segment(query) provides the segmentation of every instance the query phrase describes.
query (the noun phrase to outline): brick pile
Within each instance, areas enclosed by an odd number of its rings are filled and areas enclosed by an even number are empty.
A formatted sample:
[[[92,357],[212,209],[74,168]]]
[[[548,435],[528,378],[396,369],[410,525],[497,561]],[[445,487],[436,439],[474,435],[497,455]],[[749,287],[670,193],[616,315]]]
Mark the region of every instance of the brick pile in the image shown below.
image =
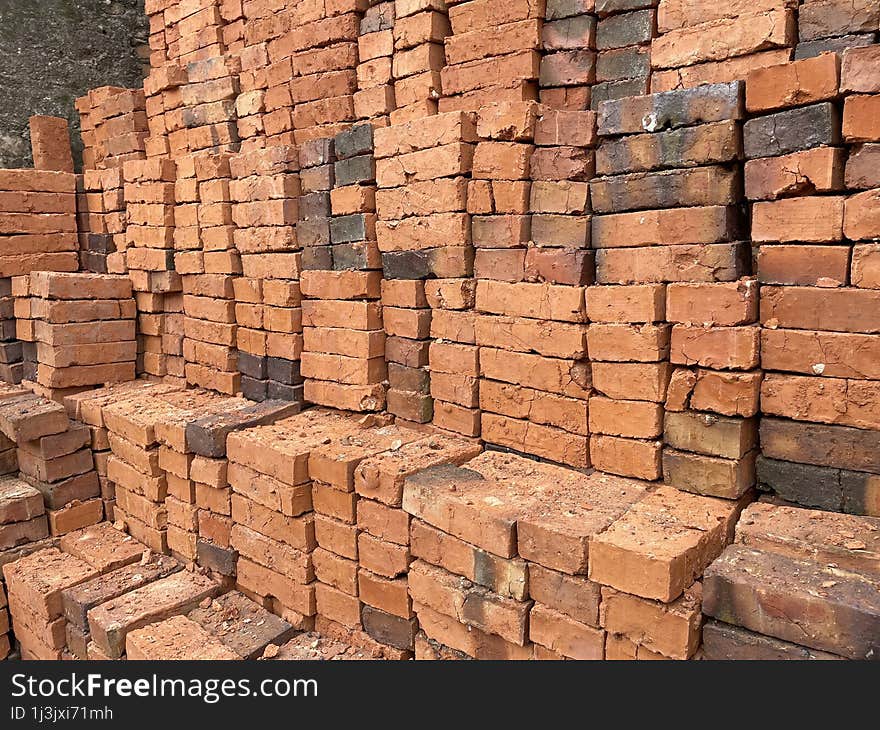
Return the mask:
[[[570,658],[578,659],[689,658],[696,652],[701,637],[700,582],[695,580],[731,539],[739,507],[738,503],[687,494],[664,486],[652,492],[648,483],[596,473],[591,476],[511,455],[488,451],[458,468],[441,467],[407,478],[402,505],[411,516],[411,551],[416,561],[409,570],[409,590],[422,631],[442,656],[457,651],[474,658],[493,659]]]
[[[328,220],[330,245],[311,247],[301,278],[304,344],[301,365],[306,400],[315,404],[355,411],[375,411],[385,408],[386,359],[371,349],[371,344],[382,339],[383,316],[380,301],[381,265],[376,244],[375,171],[372,125],[360,124],[336,136],[330,149],[335,151],[336,162],[312,167],[308,175],[303,175],[304,188],[312,190],[310,203],[324,212],[328,201],[332,215]],[[329,194],[313,181],[318,177],[333,188]],[[313,219],[315,223],[323,222],[323,215]]]
[[[132,159],[144,159],[144,142],[149,133],[144,90],[140,89],[126,89],[109,85],[91,90],[85,95],[76,99],[75,105],[79,114],[83,151],[83,170],[117,169],[122,167],[125,161]],[[102,213],[98,207],[90,212]]]
[[[651,90],[656,92],[745,79],[749,71],[789,61],[798,38],[797,2],[790,0],[763,0],[757,3],[736,2],[724,5],[692,0],[660,0],[657,10],[657,36],[651,46]],[[827,5],[823,0],[818,0],[817,4]]]
[[[657,37],[657,12],[658,0],[622,0],[597,0],[596,5],[597,21],[594,26],[596,54],[595,84],[591,88],[590,104],[594,111],[604,101],[648,94],[651,89],[651,41]]]
[[[437,113],[443,85],[442,72],[447,62],[443,44],[445,38],[451,33],[448,15],[449,3],[431,0],[395,1],[390,34],[378,39],[386,49],[389,39],[392,51],[393,106],[390,110],[389,120],[396,124]]]
[[[880,522],[875,518],[833,514],[757,502],[744,511],[736,531],[736,539],[707,570],[704,581],[704,612],[709,618],[704,629],[704,654],[707,659],[798,660],[870,659],[875,657],[878,627],[880,572],[878,533]]]
[[[596,43],[597,15],[603,10],[602,4],[586,1],[569,2],[565,0],[549,0],[546,4],[544,16],[545,20],[541,33],[543,55],[541,62],[539,81],[539,98],[541,103],[554,109],[576,111],[585,110],[607,96],[607,88],[597,83],[599,56]],[[535,8],[540,12],[541,3]],[[627,2],[626,8],[634,4]]]
[[[431,311],[426,294],[426,284],[423,280],[381,279],[381,298],[385,336],[378,334],[367,342],[371,356],[383,349],[387,369],[388,389],[386,393],[386,409],[399,420],[420,424],[430,423],[433,418],[433,399],[431,395],[431,372],[428,366],[429,359]]]
[[[742,84],[704,86],[696,91],[676,91],[604,102],[599,108],[597,166],[600,177],[591,182],[592,243],[597,252],[597,286],[587,290],[588,342],[597,397],[590,404],[591,452],[594,466],[603,471],[652,480],[661,478],[663,411],[671,376],[670,362],[714,368],[755,368],[756,351],[728,352],[725,344],[718,344],[722,354],[713,356],[712,345],[741,331],[713,328],[714,324],[740,324],[736,313],[714,312],[718,305],[707,303],[703,312],[673,312],[680,322],[689,323],[676,328],[675,354],[670,356],[672,338],[666,300],[674,297],[674,285],[693,282],[707,285],[701,290],[683,288],[683,301],[690,303],[689,292],[704,298],[714,282],[735,281],[747,271],[746,244],[733,243],[739,233],[737,173],[724,165],[738,158],[741,136]],[[679,403],[670,400],[669,410],[683,411],[688,407],[687,388]],[[696,440],[688,444],[676,442],[687,451],[707,452]],[[697,376],[681,370],[679,380],[689,381]],[[757,328],[749,329],[753,342],[757,344]],[[704,416],[708,429],[715,416]],[[681,416],[698,422],[701,415]]]
[[[80,268],[85,271],[100,273],[125,273],[126,225],[123,167],[112,167],[107,169],[86,169],[82,177],[82,192],[77,192],[80,248]]]
[[[537,83],[541,70],[541,32],[543,3],[515,2],[502,7],[488,0],[472,0],[468,2],[448,3],[448,22],[443,14],[435,13],[433,35],[441,41],[445,35],[446,66],[441,70],[442,96],[438,104],[438,111],[475,110],[491,101],[521,101],[537,99]],[[403,35],[402,21],[397,20],[395,34]]]
[[[302,349],[302,322],[301,291],[299,286],[302,227],[296,219],[303,206],[299,173],[299,153],[294,146],[275,146],[241,153],[231,158],[233,212],[235,246],[241,257],[244,276],[233,279],[238,370],[241,374],[241,392],[250,400],[281,399],[296,402],[303,401],[299,362]]]
[[[371,120],[376,126],[386,126],[390,120],[390,114],[396,109],[395,88],[397,73],[402,78],[423,68],[424,63],[415,66],[410,70],[405,65],[394,66],[394,28],[397,4],[392,0],[381,0],[370,4],[362,16],[358,31],[357,91],[354,95],[354,108],[356,117],[361,120]],[[435,59],[438,55],[438,49],[432,46],[428,51],[432,51]],[[436,65],[442,66],[442,58]]]
[[[69,420],[61,404],[38,396],[21,388],[11,387],[4,390],[0,402],[0,431],[14,448],[6,449],[3,462],[4,473],[18,472],[19,477],[42,495],[48,522],[48,535],[61,535],[101,521],[104,516],[99,485],[89,444],[89,432]],[[16,534],[7,549],[46,537],[43,527],[35,522],[19,525],[11,531],[23,530],[23,534]]]
[[[880,237],[877,189],[846,195],[847,171],[857,171],[859,146],[880,139],[872,106],[877,107],[876,49],[851,49],[843,55],[842,73],[836,56],[828,54],[751,74],[748,81],[747,101],[755,116],[746,124],[747,188],[753,203],[752,237],[759,246],[758,271],[761,281],[762,365],[766,373],[761,389],[761,483],[784,498],[803,505],[876,516],[877,439],[879,430],[877,373],[870,355],[880,324],[877,320],[876,244],[869,242]],[[856,188],[876,188],[877,180],[858,180],[858,173],[850,176]],[[845,144],[854,154],[844,164]]]
[[[136,348],[135,329],[136,304],[132,296],[130,279],[124,276],[78,273],[35,272],[28,276],[17,277],[13,280],[17,333],[20,340],[33,345],[35,359],[25,363],[28,379],[34,381],[43,395],[59,401],[72,392],[97,385],[132,380],[135,375]]]

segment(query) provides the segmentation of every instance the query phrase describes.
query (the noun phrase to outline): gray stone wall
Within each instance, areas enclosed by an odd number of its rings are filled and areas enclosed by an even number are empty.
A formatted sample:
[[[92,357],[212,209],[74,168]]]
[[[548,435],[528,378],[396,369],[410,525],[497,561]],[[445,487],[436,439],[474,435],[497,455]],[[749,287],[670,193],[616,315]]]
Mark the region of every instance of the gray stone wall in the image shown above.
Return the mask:
[[[60,116],[69,119],[77,166],[80,158],[79,122],[73,101],[91,88],[104,85],[135,87],[142,83],[144,71],[142,46],[147,42],[148,26],[143,7],[143,0],[0,0],[0,154],[0,168],[30,166],[32,162],[28,132],[28,118],[33,114]]]

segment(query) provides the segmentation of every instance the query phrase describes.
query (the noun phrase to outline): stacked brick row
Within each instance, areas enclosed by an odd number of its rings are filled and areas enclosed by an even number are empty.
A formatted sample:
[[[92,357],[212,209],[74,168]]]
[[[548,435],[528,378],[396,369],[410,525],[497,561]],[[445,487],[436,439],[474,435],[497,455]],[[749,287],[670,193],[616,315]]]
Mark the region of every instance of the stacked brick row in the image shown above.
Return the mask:
[[[392,57],[393,105],[390,109],[389,120],[395,124],[436,114],[438,110],[443,85],[442,72],[447,62],[443,44],[446,37],[451,33],[448,15],[449,5],[445,0],[408,0],[394,3],[393,23],[389,39],[387,35],[380,42],[391,42]]]
[[[179,205],[175,213],[175,269],[180,276],[183,293],[183,354],[187,383],[231,394],[240,391],[235,332],[234,280],[241,272],[240,256],[235,248],[230,163],[226,154],[197,153],[178,161],[176,190],[181,193],[185,187],[188,200],[197,195],[197,203],[186,203],[187,217],[183,220]],[[192,213],[195,213],[194,234],[184,236],[183,222],[192,223]],[[187,178],[181,175],[182,170],[195,176]]]
[[[668,289],[681,282],[701,282],[711,288],[715,281],[735,281],[748,270],[747,245],[734,243],[739,230],[737,163],[741,145],[742,87],[738,83],[608,101],[600,105],[596,179],[590,183],[592,211],[592,244],[596,251],[597,285],[587,290],[588,340],[596,396],[590,403],[591,456],[594,466],[602,471],[652,480],[661,478],[665,403],[671,375],[670,360],[685,365],[722,368],[728,365],[710,350],[715,337],[725,338],[724,331],[712,328],[717,320],[726,324],[711,303],[705,307],[709,314],[675,312],[678,321],[698,326],[676,329],[676,353],[670,358],[672,331],[667,314]],[[687,397],[670,407],[680,412],[688,407]],[[683,381],[695,377],[691,372],[680,372]],[[682,418],[698,419],[702,416],[691,414]]]
[[[302,347],[302,314],[300,284],[302,226],[296,221],[303,205],[299,172],[299,154],[296,147],[279,145],[240,153],[229,160],[233,177],[231,185],[235,246],[241,257],[243,276],[232,280],[235,299],[237,366],[241,376],[241,392],[250,400],[280,399],[302,403],[302,379],[298,368]]]
[[[395,94],[396,72],[394,65],[394,37],[393,32],[396,8],[394,0],[380,0],[373,3],[365,10],[360,22],[358,41],[357,91],[354,95],[354,111],[359,120],[369,120],[377,126],[386,126],[390,120],[390,113],[396,110]],[[425,67],[423,63],[413,67],[414,73]],[[401,73],[407,73],[405,67],[401,66]],[[442,66],[442,59],[438,65]]]
[[[35,272],[28,276],[16,277],[13,281],[17,333],[20,340],[31,344],[35,357],[27,366],[31,378],[48,397],[58,401],[73,391],[107,383],[133,380],[135,372],[136,349],[135,328],[136,304],[131,295],[131,282],[127,277],[96,274]]]
[[[601,92],[609,90],[610,86],[597,84],[599,58],[596,42],[597,14],[601,9],[598,3],[586,1],[549,0],[546,4],[541,39],[543,52],[539,81],[539,98],[542,104],[554,109],[576,111],[588,109],[595,103],[594,99],[608,98]]]
[[[537,84],[541,71],[541,28],[544,3],[514,2],[501,7],[487,0],[473,0],[462,3],[448,3],[448,19],[437,12],[434,22],[434,36],[445,39],[446,66],[441,70],[442,95],[438,104],[439,111],[467,110],[474,111],[492,101],[514,101],[537,100]],[[395,34],[403,35],[402,20],[397,20]]]
[[[0,430],[16,449],[6,451],[3,470],[18,470],[20,478],[40,492],[45,506],[49,534],[57,536],[100,522],[104,516],[99,484],[89,443],[89,433],[78,424],[70,422],[62,405],[18,388],[10,388],[4,392],[0,407]],[[17,526],[14,530],[22,530],[7,548],[39,540],[45,536],[43,524],[29,522]]]
[[[704,628],[704,657],[715,660],[811,660],[870,659],[875,655],[878,626],[880,572],[878,568],[878,519],[757,503],[744,510],[736,530],[736,539],[707,570],[704,579],[704,613],[709,617]]]
[[[789,61],[798,39],[798,3],[793,0],[762,0],[758,3],[738,2],[723,4],[689,0],[660,0],[657,9],[657,36],[651,45],[651,91],[658,92],[745,79],[749,71]],[[829,5],[822,0],[818,0],[816,4]],[[833,0],[832,5],[842,5]]]
[[[591,90],[591,105],[594,110],[604,101],[648,94],[651,89],[651,44],[657,33],[657,10],[658,0],[597,0],[595,9],[599,17],[595,27],[596,66],[595,83]]]
[[[415,611],[434,654],[447,658],[459,653],[477,659],[563,659],[692,658],[700,643],[700,582],[695,580],[731,539],[739,508],[736,503],[688,494],[664,487],[652,492],[646,482],[595,474],[591,476],[515,456],[488,451],[458,468],[443,467],[408,477],[403,493],[403,508],[412,516],[410,549],[415,560],[407,577]],[[671,566],[688,564],[682,572]]]
[[[80,117],[81,135],[84,148],[83,157],[83,170],[121,168],[127,160],[144,158],[145,140],[149,133],[144,93],[142,89],[125,89],[117,87],[106,86],[90,90],[88,94],[76,100],[75,105]]]
[[[83,191],[78,193],[78,224],[80,244],[80,269],[100,273],[125,273],[126,227],[127,223],[122,167],[112,167],[105,169],[86,169],[83,175]]]
[[[376,411],[385,407],[386,358],[375,349],[383,340],[383,318],[380,303],[381,264],[376,241],[375,176],[372,125],[360,124],[321,144],[311,143],[309,153],[320,151],[311,158],[321,163],[303,175],[304,190],[310,190],[305,229],[311,240],[305,241],[304,266],[302,277],[304,345],[301,364],[306,401],[321,405],[357,411]],[[331,215],[325,219],[328,202]],[[330,245],[313,245],[328,240]],[[321,190],[329,184],[333,190]]]
[[[847,171],[857,171],[860,145],[880,139],[876,126],[877,56],[875,49],[851,49],[844,54],[843,72],[839,74],[839,60],[833,53],[754,73],[749,77],[748,104],[755,117],[746,124],[747,190],[753,203],[753,239],[759,244],[758,271],[761,280],[762,364],[766,374],[761,391],[762,423],[761,482],[786,498],[804,505],[864,514],[876,514],[871,477],[879,471],[876,461],[878,383],[872,357],[868,356],[880,327],[877,320],[876,242],[880,235],[877,188],[847,196]],[[853,180],[857,187],[871,187],[872,182]],[[850,158],[845,164],[845,144],[850,147]]]
[[[383,279],[381,283],[381,298],[385,336],[379,335],[373,338],[373,353],[383,350],[387,369],[388,389],[386,393],[386,410],[400,420],[420,424],[430,423],[433,418],[433,399],[431,395],[431,372],[428,366],[431,346],[430,331],[432,314],[426,294],[426,282],[421,280]]]
[[[822,0],[802,0],[797,10],[798,14],[797,28],[798,36],[798,43],[795,49],[795,59],[810,58],[826,52],[841,52],[848,48],[867,46],[878,42],[880,27],[880,8],[870,1],[858,0],[852,3],[836,2],[826,2]]]

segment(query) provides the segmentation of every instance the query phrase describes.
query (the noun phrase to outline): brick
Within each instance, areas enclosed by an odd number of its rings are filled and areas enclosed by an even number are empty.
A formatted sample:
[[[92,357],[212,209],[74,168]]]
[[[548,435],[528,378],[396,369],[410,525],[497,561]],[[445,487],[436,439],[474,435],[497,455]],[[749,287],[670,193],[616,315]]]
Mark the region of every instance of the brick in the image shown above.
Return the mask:
[[[591,198],[593,209],[596,213],[608,213],[647,208],[662,208],[680,206],[700,206],[723,205],[734,203],[738,197],[739,181],[737,174],[719,167],[702,167],[689,169],[644,173],[636,173],[608,179],[599,178],[591,182]]]
[[[776,157],[770,157],[747,161],[745,167],[745,183],[746,197],[752,200],[769,200],[796,195],[842,191],[844,184],[844,162],[842,150],[838,148],[819,147]]]
[[[779,327],[832,332],[873,333],[880,331],[880,323],[874,321],[873,313],[877,309],[873,303],[878,293],[871,290],[845,289],[831,289],[823,290],[807,287],[763,287],[761,294],[761,322]]]
[[[721,206],[711,206],[669,210],[657,210],[599,216],[592,219],[592,239],[594,248],[603,248],[687,244],[706,244],[732,240],[737,236],[738,222],[732,208]]]
[[[840,660],[838,656],[749,631],[740,627],[710,620],[703,626],[703,655],[710,660],[779,660],[783,659],[800,660]]]
[[[849,93],[875,93],[880,92],[880,82],[878,82],[876,74],[880,63],[880,55],[876,47],[869,46],[864,48],[849,48],[842,54],[841,75],[841,91]]]
[[[876,594],[873,580],[856,573],[841,575],[824,566],[737,545],[729,547],[707,571],[704,582],[704,611],[710,616],[736,621],[745,628],[766,635],[855,659],[869,656],[877,619]],[[784,611],[768,610],[769,602],[786,607]],[[820,601],[824,609],[817,612],[810,608]],[[795,624],[788,616],[797,616],[801,619]]]
[[[536,643],[558,653],[573,659],[588,660],[604,659],[605,632],[576,621],[561,613],[536,603],[530,612],[529,637]]]
[[[740,459],[735,460],[675,450],[667,447],[663,452],[663,477],[665,483],[685,491],[712,497],[718,497],[728,499],[739,499],[755,485],[755,451],[750,452]]]
[[[425,605],[414,603],[414,609],[419,619],[420,628],[430,637],[453,649],[464,653],[474,658],[501,660],[525,660],[533,658],[532,646],[522,646],[507,641],[498,636],[464,624],[456,618],[448,616]]]
[[[880,466],[877,462],[876,449],[877,432],[865,431],[845,426],[793,422],[772,418],[764,418],[761,425],[761,440],[763,454],[769,458],[815,465],[880,473]]]
[[[34,615],[45,621],[50,621],[62,615],[62,592],[66,589],[87,581],[97,575],[97,571],[86,563],[72,556],[62,553],[54,547],[28,555],[3,566],[3,572],[8,592],[23,602]]]
[[[128,633],[125,639],[126,656],[132,660],[183,660],[188,659],[237,660],[242,658],[197,623],[184,616],[174,616]]]
[[[816,104],[759,117],[746,122],[743,128],[745,155],[749,158],[756,158],[782,155],[823,145],[833,145],[840,142],[840,128],[839,113],[834,105],[828,102]]]
[[[818,102],[833,99],[837,96],[840,76],[840,58],[835,54],[824,54],[813,58],[800,60],[792,63],[755,70],[748,75],[746,82],[746,107],[749,112],[763,112]]]

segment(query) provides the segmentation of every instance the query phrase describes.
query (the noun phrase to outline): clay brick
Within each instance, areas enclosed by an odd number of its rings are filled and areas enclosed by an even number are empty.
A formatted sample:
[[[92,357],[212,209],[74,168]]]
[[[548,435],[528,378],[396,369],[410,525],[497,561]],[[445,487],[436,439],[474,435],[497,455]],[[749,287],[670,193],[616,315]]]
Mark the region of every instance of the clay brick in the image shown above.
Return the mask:
[[[745,629],[709,619],[703,627],[703,655],[710,660],[799,660],[841,660],[838,656],[756,633]]]
[[[800,60],[792,63],[755,70],[746,78],[746,107],[749,112],[763,112],[833,99],[837,96],[840,73],[840,58],[835,54],[824,54],[813,58]]]
[[[62,591],[84,582],[96,576],[98,572],[86,563],[73,556],[65,554],[54,548],[50,548],[25,556],[14,562],[2,566],[8,592],[22,601],[35,616],[50,622],[62,615]]]
[[[662,245],[706,244],[734,240],[738,231],[738,219],[733,208],[721,206],[711,206],[668,210],[657,210],[596,216],[592,220],[592,240],[594,248],[608,248]]]
[[[770,458],[816,465],[880,473],[876,457],[876,432],[866,431],[844,426],[792,422],[773,418],[764,418],[761,425],[761,438],[763,454]]]
[[[766,635],[855,659],[870,656],[872,637],[876,632],[877,613],[875,584],[869,578],[856,573],[840,574],[825,566],[776,554],[735,545],[729,547],[707,571],[704,580],[704,610],[707,615],[734,621],[746,628]],[[778,606],[786,606],[785,610],[768,610],[769,602]],[[817,602],[821,602],[822,611],[810,610]],[[790,615],[800,617],[796,624],[791,620]]]
[[[760,328],[750,326],[717,328],[709,326],[675,325],[672,330],[669,352],[670,361],[675,364],[694,365],[718,369],[734,369],[747,370],[758,366],[760,359]]]
[[[586,625],[572,619],[564,614],[537,603],[530,610],[529,635],[532,641],[553,651],[573,659],[588,660],[604,659],[605,632]]]
[[[843,190],[844,163],[843,152],[840,148],[819,147],[776,157],[770,157],[747,161],[745,167],[745,185],[746,197],[752,200],[768,200],[797,195],[833,192]]]
[[[880,331],[880,322],[876,322],[873,313],[878,310],[874,302],[878,292],[870,290],[848,289],[822,289],[807,287],[763,287],[761,294],[761,320],[765,325],[770,324],[776,327],[815,330],[830,332],[872,333]]]

